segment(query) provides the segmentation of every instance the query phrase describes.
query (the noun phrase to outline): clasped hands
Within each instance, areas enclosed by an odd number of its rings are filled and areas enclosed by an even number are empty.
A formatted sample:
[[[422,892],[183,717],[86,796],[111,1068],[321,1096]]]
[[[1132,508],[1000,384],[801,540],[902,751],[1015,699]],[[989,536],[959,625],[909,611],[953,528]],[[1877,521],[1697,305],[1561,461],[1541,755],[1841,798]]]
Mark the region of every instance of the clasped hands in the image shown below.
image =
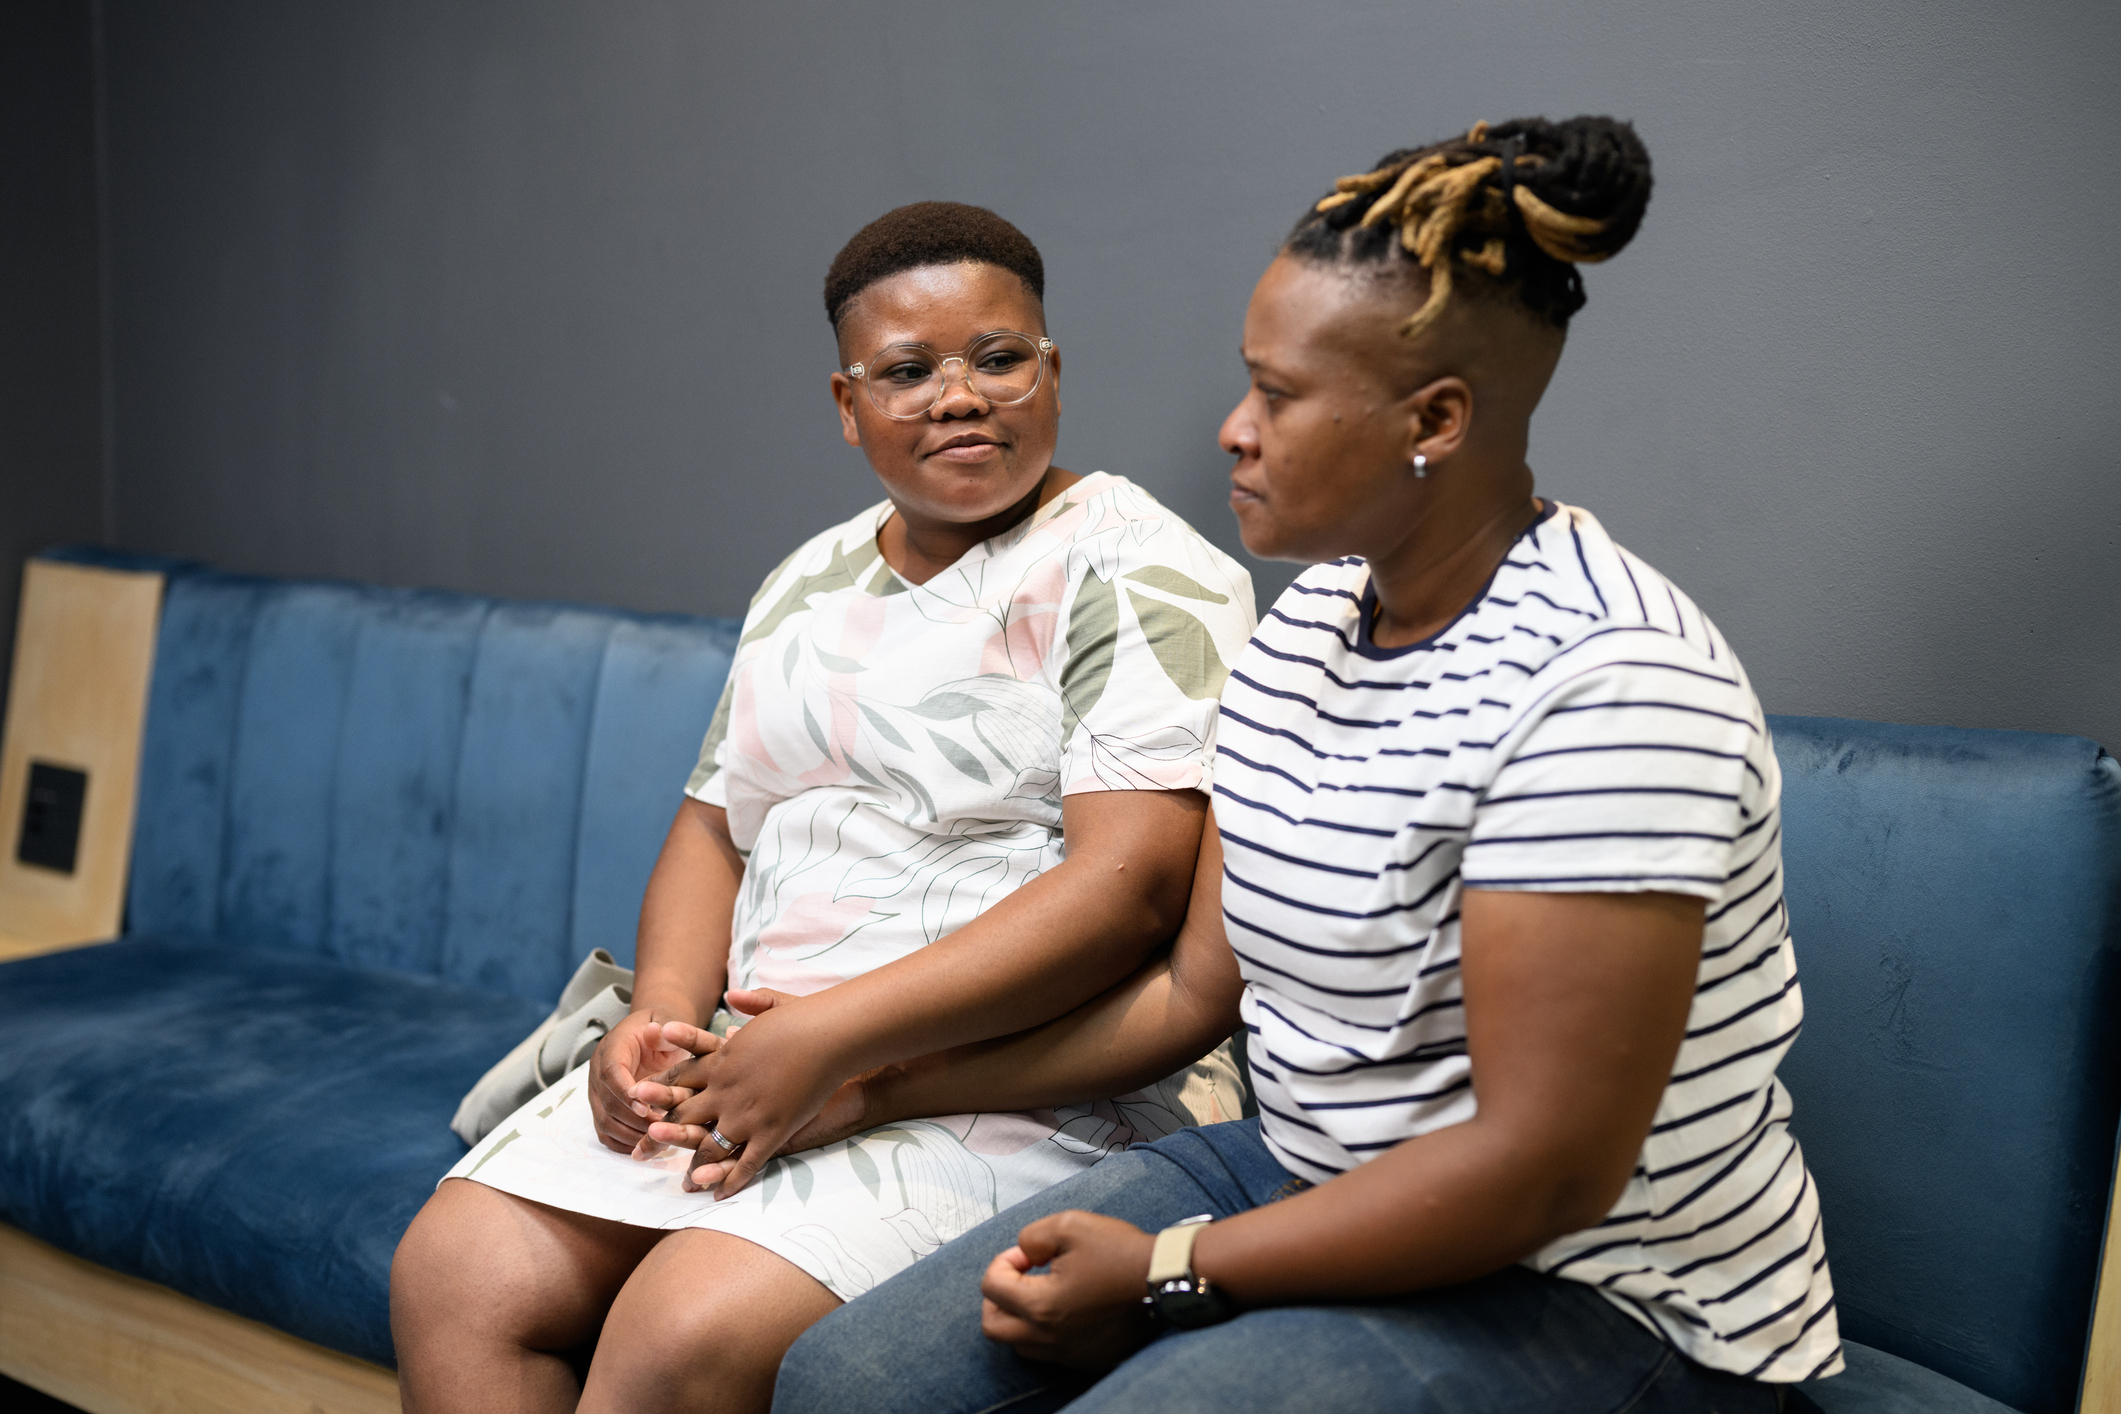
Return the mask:
[[[806,1024],[796,998],[776,991],[732,989],[729,1007],[751,1019],[725,1039],[684,1021],[644,1012],[626,1019],[600,1049],[595,1080],[604,1093],[598,1129],[604,1143],[645,1160],[668,1146],[698,1152],[699,1159],[682,1180],[687,1191],[711,1190],[717,1199],[739,1192],[776,1155],[831,1143],[863,1128],[866,1106],[860,1079],[840,1075],[815,1028]],[[652,1067],[660,1069],[649,1078],[635,1078]],[[709,1134],[711,1129],[732,1147],[726,1148]]]
[[[688,1190],[712,1189],[717,1199],[739,1192],[774,1154],[820,1147],[869,1127],[861,1076],[839,1083],[824,1069],[797,1065],[792,1012],[780,1012],[782,1023],[769,1031],[776,1007],[793,999],[774,993],[731,991],[730,1006],[754,1018],[724,1040],[684,1023],[662,1023],[662,1038],[694,1056],[633,1090],[637,1102],[667,1113],[650,1124],[635,1153],[644,1158],[665,1144],[698,1151],[701,1160],[684,1179]],[[1156,1333],[1142,1302],[1154,1237],[1124,1220],[1073,1209],[1038,1220],[1020,1231],[1018,1244],[997,1256],[982,1278],[982,1332],[1027,1358],[1089,1370],[1110,1369]],[[726,1155],[708,1134],[711,1127],[742,1148]]]
[[[728,1005],[750,1019],[725,1039],[687,1022],[655,1012],[635,1012],[609,1034],[592,1068],[592,1100],[600,1139],[609,1147],[647,1159],[667,1146],[700,1152],[683,1181],[688,1191],[712,1190],[717,1199],[735,1195],[776,1155],[821,1147],[873,1126],[865,1075],[842,1078],[792,996],[777,991],[732,989]],[[1109,1369],[1155,1334],[1141,1302],[1154,1237],[1124,1220],[1073,1210],[1041,1219],[1022,1229],[1018,1244],[996,1257],[982,1279],[982,1330],[1027,1358],[1085,1369]],[[727,1154],[707,1134],[712,1128],[741,1149]]]

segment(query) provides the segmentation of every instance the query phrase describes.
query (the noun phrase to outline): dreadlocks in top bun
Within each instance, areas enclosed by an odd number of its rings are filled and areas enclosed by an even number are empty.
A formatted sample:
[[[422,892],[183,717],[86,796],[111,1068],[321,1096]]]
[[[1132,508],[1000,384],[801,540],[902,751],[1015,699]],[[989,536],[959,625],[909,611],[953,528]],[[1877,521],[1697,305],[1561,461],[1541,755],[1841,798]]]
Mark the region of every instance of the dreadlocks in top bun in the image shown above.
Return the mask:
[[[1298,221],[1282,248],[1292,256],[1332,263],[1380,263],[1412,258],[1429,276],[1429,297],[1400,331],[1411,339],[1439,317],[1460,277],[1485,278],[1561,329],[1586,299],[1577,266],[1610,258],[1635,236],[1653,187],[1649,155],[1631,125],[1607,117],[1579,117],[1556,123],[1539,117],[1476,125],[1462,138],[1389,154],[1367,173],[1345,178]]]

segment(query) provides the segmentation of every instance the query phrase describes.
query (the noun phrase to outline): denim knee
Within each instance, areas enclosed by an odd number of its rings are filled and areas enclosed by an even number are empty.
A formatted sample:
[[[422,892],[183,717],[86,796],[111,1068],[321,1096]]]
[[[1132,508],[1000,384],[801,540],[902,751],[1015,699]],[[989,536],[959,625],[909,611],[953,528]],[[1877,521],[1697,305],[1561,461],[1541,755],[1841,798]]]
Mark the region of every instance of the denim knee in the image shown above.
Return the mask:
[[[1114,1154],[1085,1173],[1009,1209],[826,1317],[798,1340],[783,1361],[775,1398],[776,1410],[801,1412],[906,1410],[911,1414],[951,1414],[1002,1407],[1027,1412],[1074,1381],[1064,1371],[1023,1361],[981,1334],[979,1280],[994,1256],[1014,1245],[1021,1227],[1053,1213],[1078,1208],[1116,1216],[1151,1231],[1205,1210],[1224,1216],[1257,1205],[1248,1193],[1276,1175],[1287,1178],[1259,1144],[1254,1125],[1249,1136],[1234,1122],[1205,1139],[1188,1129],[1154,1145]]]

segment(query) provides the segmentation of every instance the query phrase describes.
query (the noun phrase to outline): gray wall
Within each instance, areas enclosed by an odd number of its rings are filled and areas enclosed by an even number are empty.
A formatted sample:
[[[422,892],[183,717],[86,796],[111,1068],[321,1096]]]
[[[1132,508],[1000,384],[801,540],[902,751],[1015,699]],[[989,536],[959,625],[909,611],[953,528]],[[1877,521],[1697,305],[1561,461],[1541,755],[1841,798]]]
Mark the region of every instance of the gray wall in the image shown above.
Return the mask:
[[[1180,0],[1160,5],[545,3],[109,3],[117,540],[242,567],[730,613],[793,542],[879,495],[825,403],[833,352],[817,297],[823,267],[852,230],[891,204],[939,196],[995,206],[1046,250],[1052,330],[1068,352],[1062,464],[1128,473],[1233,549],[1216,424],[1243,386],[1235,349],[1248,288],[1303,201],[1388,148],[1524,112],[1612,111],[1636,120],[1659,165],[1659,190],[1637,245],[1589,278],[1591,301],[1534,436],[1543,489],[1596,510],[1620,538],[1688,586],[1740,648],[1770,710],[2081,732],[2121,745],[2121,479],[2114,475],[2118,185],[2103,154],[2116,128],[2121,10],[2099,3],[1489,3],[1476,6]]]
[[[8,9],[5,42],[0,44],[0,702],[10,674],[21,566],[24,555],[58,541],[95,542],[104,535],[94,39],[91,6],[83,0],[22,0]]]

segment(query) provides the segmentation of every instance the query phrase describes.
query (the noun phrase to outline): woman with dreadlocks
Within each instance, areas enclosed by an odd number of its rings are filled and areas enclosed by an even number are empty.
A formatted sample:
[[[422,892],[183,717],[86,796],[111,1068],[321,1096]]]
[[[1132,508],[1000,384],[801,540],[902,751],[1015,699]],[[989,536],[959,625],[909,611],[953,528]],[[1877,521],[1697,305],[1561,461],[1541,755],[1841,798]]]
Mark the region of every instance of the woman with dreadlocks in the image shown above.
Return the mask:
[[[1577,266],[1615,255],[1635,233],[1652,187],[1648,155],[1628,125],[1585,118],[1486,125],[1342,180],[1300,220],[1252,294],[1241,346],[1252,387],[1222,427],[1242,536],[1254,554],[1313,562],[1264,619],[1222,691],[1210,822],[1187,923],[1166,960],[1041,1030],[869,1076],[844,1101],[863,1117],[1036,1104],[1156,1076],[1242,1020],[1259,1118],[1195,1128],[1129,1151],[999,1217],[811,1330],[783,1362],[776,1407],[791,1410],[1034,1408],[1200,1410],[1773,1411],[1781,1386],[1841,1368],[1818,1204],[1775,1072],[1802,1011],[1780,886],[1777,769],[1759,704],[1730,646],[1694,603],[1581,510],[1535,494],[1527,429],[1584,296]]]

